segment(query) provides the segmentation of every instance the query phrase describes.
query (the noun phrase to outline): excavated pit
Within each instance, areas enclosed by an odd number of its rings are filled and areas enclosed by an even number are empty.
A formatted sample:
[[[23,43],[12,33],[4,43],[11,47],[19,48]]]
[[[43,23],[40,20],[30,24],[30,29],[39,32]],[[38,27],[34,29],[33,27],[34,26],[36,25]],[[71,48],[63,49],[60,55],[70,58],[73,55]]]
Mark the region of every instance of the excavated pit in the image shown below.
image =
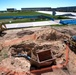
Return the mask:
[[[35,43],[28,43],[30,44],[26,43],[24,44],[12,45],[10,48],[10,54],[13,55],[11,56],[16,55],[20,53],[25,54],[29,52],[30,50],[31,52],[31,50],[35,45]]]
[[[50,62],[53,62],[54,58],[58,64],[61,60],[60,60],[60,57],[62,59],[62,63],[65,58],[64,50],[65,51],[65,44],[63,44],[63,42],[60,42],[58,41],[56,44],[53,45],[53,44],[50,43],[48,46],[47,44],[43,44],[43,45],[37,44],[37,43],[33,42],[32,43],[23,43],[23,44],[14,45],[10,47],[10,50],[9,51],[10,51],[10,56],[14,56],[19,54],[25,54],[32,58],[30,58],[37,62],[37,64],[35,64],[35,65],[39,65],[39,63],[43,62],[43,61],[46,62],[47,60],[51,60]],[[57,43],[62,44],[60,47]],[[48,57],[47,58],[45,58],[46,57],[46,52]],[[34,65],[32,61],[31,64]],[[51,53],[48,53],[50,51]],[[43,56],[41,57],[41,55]],[[45,55],[45,57],[44,56]],[[49,57],[49,58],[48,58]]]
[[[14,56],[19,54],[22,53],[20,54],[25,54],[27,55],[37,62],[38,61],[37,58],[39,59],[39,62],[44,62],[45,60],[45,62],[50,59],[53,59],[54,57],[56,64],[61,64],[66,61],[65,58],[65,51],[66,47],[63,41],[63,40],[67,38],[67,40],[70,36],[71,35],[66,35],[66,29],[64,32],[64,29],[61,33],[61,31],[54,30],[56,29],[48,28],[43,28],[41,29],[36,31],[32,31],[32,33],[29,29],[29,31],[22,31],[20,32],[19,30],[18,34],[16,31],[16,34],[19,39],[23,37],[24,36],[25,36],[24,39],[27,37],[24,35],[28,35],[29,38],[29,35],[36,34],[36,40],[30,40],[31,36],[27,42],[26,40],[22,42],[16,44],[16,42],[14,45],[10,45],[9,49],[6,51],[8,51],[7,54],[8,52],[8,57],[4,59],[0,62],[0,66],[2,66],[10,69],[11,70],[19,72],[19,71],[21,72],[26,71],[30,71],[30,67],[31,65],[30,61],[26,58],[22,57],[14,57]],[[41,56],[42,55],[41,52],[45,52],[43,54],[43,56],[46,56],[46,51],[48,55],[50,55],[50,56],[43,59]],[[1,48],[0,48],[2,52],[3,48],[2,48],[3,46],[1,41]],[[50,54],[47,52],[51,51],[51,52]],[[15,35],[13,34],[11,33],[11,35]],[[69,33],[68,31],[67,34]],[[5,47],[5,49],[4,52],[6,49]],[[65,35],[64,33],[65,31]],[[52,56],[51,54],[52,52]]]
[[[59,64],[64,62],[65,58],[65,52],[64,54],[65,50],[65,43],[64,45],[63,41],[60,41],[65,37],[67,36],[65,35],[64,35],[61,33],[56,32],[56,30],[51,30],[47,31],[46,29],[46,33],[45,33],[44,29],[41,33],[41,31],[35,32],[35,34],[38,33],[37,37],[36,35],[37,39],[34,41],[26,41],[22,42],[19,44],[15,44],[11,46],[10,47],[8,50],[9,54],[9,58],[4,59],[1,63],[0,65],[4,65],[4,67],[9,68],[12,70],[19,72],[18,71],[24,72],[22,71],[28,71],[30,70],[30,66],[33,65],[39,67],[37,68],[45,66],[50,66],[52,64]],[[21,57],[14,57],[19,54],[25,54],[31,58],[31,59],[35,61],[36,62],[31,61],[31,63],[27,58]],[[45,56],[46,57],[46,54],[45,53],[47,53],[49,57],[46,58],[44,58],[44,54]],[[48,65],[46,64],[47,60],[49,62]],[[50,51],[51,53],[49,54],[48,52]],[[9,66],[7,66],[7,64],[8,62]],[[42,53],[43,55],[41,58]],[[6,60],[7,63],[5,63]],[[21,37],[23,36],[22,34]],[[60,38],[59,40],[57,39]]]

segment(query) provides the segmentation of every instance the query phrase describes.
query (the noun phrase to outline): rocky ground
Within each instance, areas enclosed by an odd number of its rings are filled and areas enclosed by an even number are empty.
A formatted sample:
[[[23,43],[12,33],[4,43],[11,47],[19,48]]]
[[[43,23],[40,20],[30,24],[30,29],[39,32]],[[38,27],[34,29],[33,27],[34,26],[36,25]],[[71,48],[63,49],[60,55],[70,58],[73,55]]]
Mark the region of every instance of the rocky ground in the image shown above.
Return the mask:
[[[44,50],[51,50],[53,54],[53,57],[55,57],[56,64],[60,64],[64,62],[65,62],[66,58],[65,59],[65,54],[66,46],[63,41],[66,39],[69,39],[72,35],[76,35],[76,26],[70,26],[54,27],[46,26],[44,27],[37,27],[29,28],[15,29],[7,30],[3,32],[2,36],[0,36],[0,75],[11,75],[11,74],[10,70],[11,71],[13,72],[12,75],[29,75],[22,72],[28,72],[30,71],[30,67],[31,65],[30,61],[25,58],[21,57],[14,57],[14,56],[19,54],[20,53],[24,54],[29,55],[32,59],[37,60],[37,58],[35,54],[35,52],[38,52]],[[41,75],[75,75],[76,73],[76,55],[71,49],[69,52],[69,62],[67,66],[65,67],[68,69],[64,70],[66,69],[55,69],[51,72],[42,73]],[[32,54],[33,52],[33,56]],[[8,73],[9,71],[10,73]],[[31,73],[30,75],[32,75]],[[4,68],[1,68],[2,67]],[[17,71],[17,74],[16,73]],[[19,74],[20,73],[22,74]]]

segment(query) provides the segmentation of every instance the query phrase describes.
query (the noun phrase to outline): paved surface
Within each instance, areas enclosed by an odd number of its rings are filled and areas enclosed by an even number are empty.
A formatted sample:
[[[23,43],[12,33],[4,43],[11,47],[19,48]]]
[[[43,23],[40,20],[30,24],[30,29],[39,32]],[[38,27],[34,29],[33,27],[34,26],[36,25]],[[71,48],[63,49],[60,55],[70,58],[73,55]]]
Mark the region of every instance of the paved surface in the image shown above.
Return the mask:
[[[67,14],[71,14],[76,15],[76,13],[72,12],[60,12],[56,11],[56,15],[60,15]],[[51,14],[52,16],[52,11],[36,11],[38,12],[47,14]]]
[[[37,26],[44,26],[49,25],[60,24],[58,22],[54,21],[41,21],[39,22],[33,22],[21,23],[16,23],[10,24],[6,24],[6,26],[8,29],[11,28],[17,28],[24,27]]]
[[[67,16],[70,18],[76,19],[76,15],[76,13],[74,12],[60,12],[56,11],[56,15],[60,15],[69,14],[75,15],[75,16]],[[52,11],[36,11],[38,12],[48,14],[52,15]]]

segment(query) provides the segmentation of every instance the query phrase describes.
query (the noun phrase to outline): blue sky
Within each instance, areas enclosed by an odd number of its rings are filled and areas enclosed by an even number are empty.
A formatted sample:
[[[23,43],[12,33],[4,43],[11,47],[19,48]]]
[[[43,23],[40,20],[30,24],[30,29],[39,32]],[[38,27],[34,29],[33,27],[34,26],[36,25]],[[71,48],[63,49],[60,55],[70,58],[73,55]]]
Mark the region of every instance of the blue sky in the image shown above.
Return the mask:
[[[71,6],[76,6],[76,0],[0,0],[0,10],[6,10],[6,8],[13,8],[20,9],[24,7],[26,8],[29,7],[27,8],[32,7],[52,7],[53,8],[58,7]]]

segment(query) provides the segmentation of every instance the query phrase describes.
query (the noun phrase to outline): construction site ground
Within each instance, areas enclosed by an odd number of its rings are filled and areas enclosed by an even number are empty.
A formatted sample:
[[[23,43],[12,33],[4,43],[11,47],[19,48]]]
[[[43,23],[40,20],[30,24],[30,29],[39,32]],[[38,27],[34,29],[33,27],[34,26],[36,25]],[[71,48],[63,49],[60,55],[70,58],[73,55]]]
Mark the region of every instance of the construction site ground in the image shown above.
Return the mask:
[[[13,55],[17,55],[19,53],[27,54],[29,50],[30,51],[36,51],[38,52],[40,50],[46,50],[51,49],[56,60],[56,64],[60,64],[64,62],[65,62],[66,58],[65,60],[65,55],[66,53],[65,52],[66,46],[64,42],[64,40],[69,38],[74,35],[76,35],[76,27],[75,25],[73,26],[59,26],[61,27],[51,26],[53,27],[49,26],[35,27],[29,28],[13,29],[5,30],[0,37],[0,75],[35,75],[31,73],[30,72],[30,68],[31,66],[30,61],[22,57],[21,58],[17,57],[13,57]],[[55,69],[49,72],[43,73],[40,75],[76,75],[76,53],[71,50],[69,50],[69,61],[66,67],[66,69],[60,68],[62,69]],[[17,50],[13,50],[13,48],[15,49]],[[25,46],[25,50],[24,48]],[[33,58],[32,56],[31,58]],[[28,73],[30,74],[27,74]]]

